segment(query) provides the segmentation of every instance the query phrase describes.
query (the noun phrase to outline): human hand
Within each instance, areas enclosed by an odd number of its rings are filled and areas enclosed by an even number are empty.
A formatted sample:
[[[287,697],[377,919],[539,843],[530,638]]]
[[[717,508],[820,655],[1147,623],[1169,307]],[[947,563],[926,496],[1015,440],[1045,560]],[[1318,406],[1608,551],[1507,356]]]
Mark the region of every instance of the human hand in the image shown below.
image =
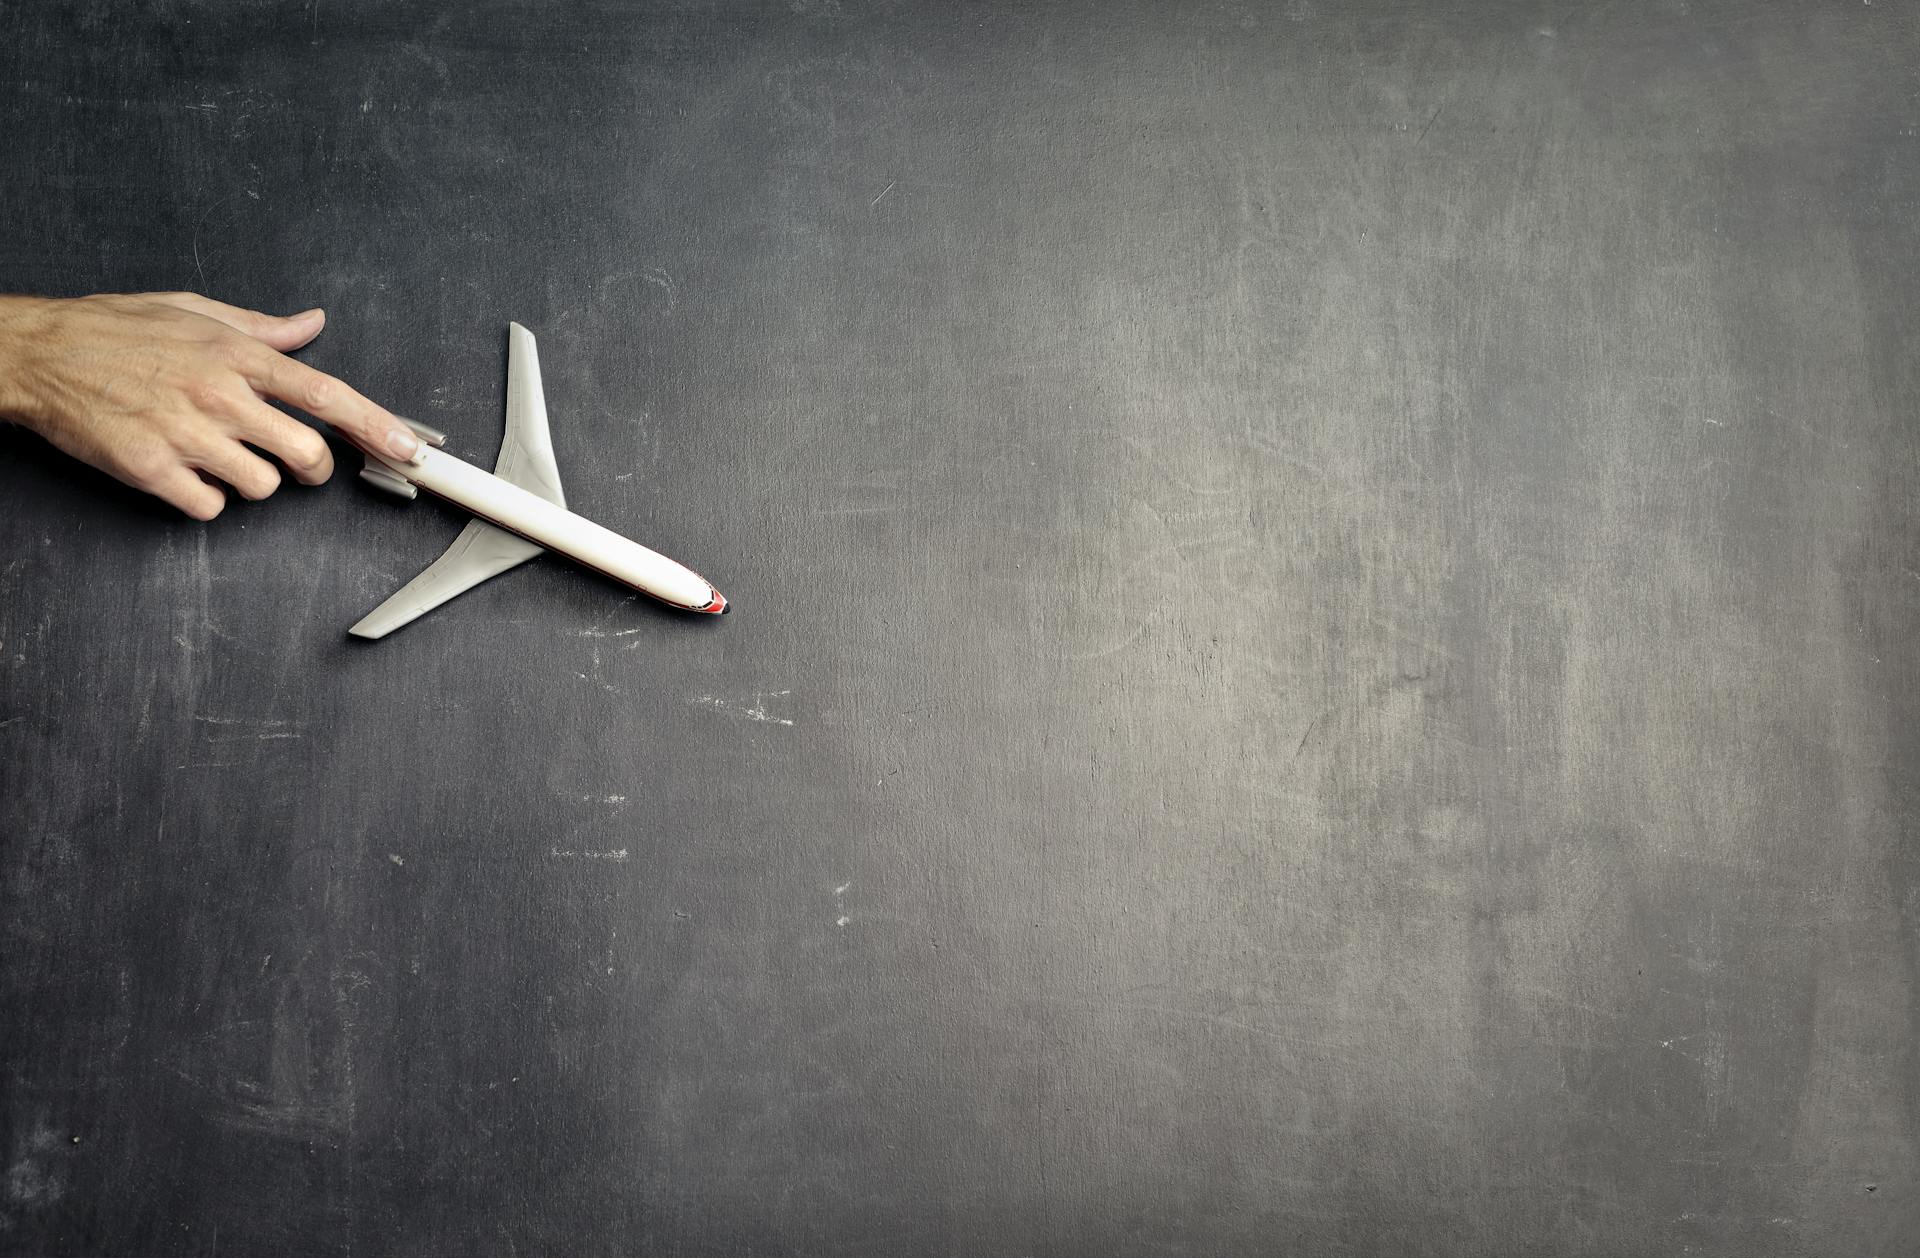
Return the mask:
[[[340,381],[284,355],[310,342],[325,324],[320,309],[289,317],[270,316],[187,293],[146,293],[61,299],[0,296],[0,417],[29,427],[60,449],[205,521],[217,516],[227,501],[212,477],[250,499],[264,499],[282,484],[280,470],[254,449],[270,454],[302,483],[319,484],[334,471],[330,449],[319,433],[266,404],[276,398],[332,425],[356,444],[410,462],[418,458],[420,442],[402,421]]]

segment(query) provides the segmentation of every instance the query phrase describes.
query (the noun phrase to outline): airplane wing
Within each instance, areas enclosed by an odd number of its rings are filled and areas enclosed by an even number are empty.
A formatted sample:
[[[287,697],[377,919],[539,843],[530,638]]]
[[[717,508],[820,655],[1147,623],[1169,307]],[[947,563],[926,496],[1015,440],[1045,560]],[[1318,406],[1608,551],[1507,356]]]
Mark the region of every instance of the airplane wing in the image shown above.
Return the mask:
[[[348,630],[354,636],[377,640],[470,588],[543,552],[542,547],[478,519],[469,522],[449,548],[424,571]],[[510,325],[506,431],[494,471],[497,476],[559,506],[566,506],[551,442],[534,337],[523,325]],[[365,477],[384,488],[395,491],[394,478],[370,461]],[[402,483],[405,497],[413,497],[413,486]]]
[[[351,635],[368,639],[379,639],[479,583],[541,553],[544,548],[478,519],[469,522],[448,550],[409,583],[349,629]]]

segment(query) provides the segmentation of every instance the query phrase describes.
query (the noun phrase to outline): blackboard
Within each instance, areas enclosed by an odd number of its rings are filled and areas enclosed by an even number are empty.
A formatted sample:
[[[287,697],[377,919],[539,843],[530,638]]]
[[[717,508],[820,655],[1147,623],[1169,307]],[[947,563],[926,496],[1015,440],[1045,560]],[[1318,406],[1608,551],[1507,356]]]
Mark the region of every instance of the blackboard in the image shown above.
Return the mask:
[[[343,632],[452,539],[457,510],[389,502],[344,475],[194,524],[8,429],[0,453],[0,1246],[20,1254],[1901,1255],[1916,1245],[1920,538],[1915,356],[1920,28],[1897,3],[1017,3],[96,0],[0,6],[0,292],[191,290],[275,313],[325,305],[330,328],[302,357],[487,461],[500,437],[507,322],[534,330],[571,505],[705,572],[737,605],[724,621],[674,614],[551,557],[504,576],[375,645]]]

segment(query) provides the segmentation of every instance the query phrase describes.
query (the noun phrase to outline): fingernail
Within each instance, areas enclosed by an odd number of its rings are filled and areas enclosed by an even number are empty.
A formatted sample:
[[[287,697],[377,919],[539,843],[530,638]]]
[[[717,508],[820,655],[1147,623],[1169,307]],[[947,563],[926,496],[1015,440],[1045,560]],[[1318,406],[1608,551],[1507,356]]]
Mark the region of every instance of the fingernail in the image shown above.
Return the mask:
[[[403,429],[396,429],[389,433],[387,440],[387,449],[395,457],[409,463],[418,462],[422,451],[422,443],[408,431]]]
[[[293,321],[305,321],[317,315],[324,316],[324,312],[323,308],[312,308],[289,317]]]

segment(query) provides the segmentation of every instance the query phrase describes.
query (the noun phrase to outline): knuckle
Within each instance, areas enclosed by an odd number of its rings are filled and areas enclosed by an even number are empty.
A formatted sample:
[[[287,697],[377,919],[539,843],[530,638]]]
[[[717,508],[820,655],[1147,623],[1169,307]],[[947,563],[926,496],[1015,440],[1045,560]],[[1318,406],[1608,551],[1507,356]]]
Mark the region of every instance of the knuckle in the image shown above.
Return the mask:
[[[282,482],[280,474],[269,466],[263,466],[252,470],[245,479],[246,483],[237,487],[248,499],[259,500],[269,497],[280,487]]]
[[[236,372],[245,370],[253,361],[252,347],[243,336],[226,331],[222,333],[215,344],[214,353],[221,365]]]
[[[325,440],[308,429],[303,435],[297,437],[289,444],[289,457],[295,467],[304,471],[316,471],[323,466],[330,454]]]
[[[338,396],[337,382],[324,375],[316,375],[307,381],[302,391],[302,398],[307,409],[316,409],[328,407]]]
[[[223,380],[214,375],[198,374],[187,380],[182,389],[186,401],[199,412],[206,412],[222,409],[227,398]]]
[[[149,489],[161,482],[173,466],[173,461],[164,452],[156,450],[139,450],[124,456],[121,462],[120,471],[129,482],[140,488]]]

